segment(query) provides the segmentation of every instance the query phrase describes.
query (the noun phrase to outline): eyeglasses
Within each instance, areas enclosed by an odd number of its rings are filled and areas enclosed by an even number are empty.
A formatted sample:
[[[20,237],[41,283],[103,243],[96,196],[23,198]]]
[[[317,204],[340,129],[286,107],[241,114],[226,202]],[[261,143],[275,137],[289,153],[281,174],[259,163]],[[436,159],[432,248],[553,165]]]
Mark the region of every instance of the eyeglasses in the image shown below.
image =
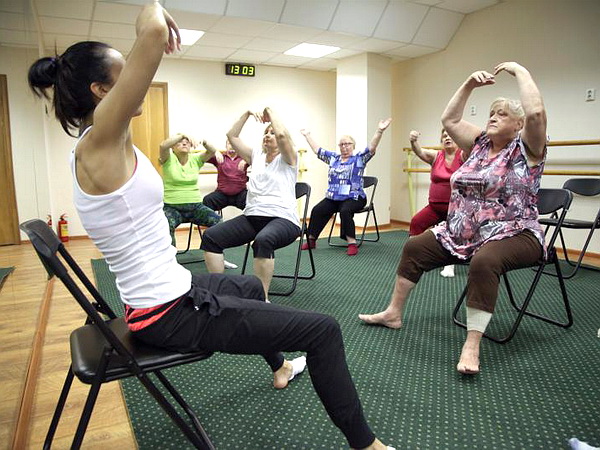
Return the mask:
[[[342,142],[337,145],[340,147],[342,147],[354,145],[352,142]]]

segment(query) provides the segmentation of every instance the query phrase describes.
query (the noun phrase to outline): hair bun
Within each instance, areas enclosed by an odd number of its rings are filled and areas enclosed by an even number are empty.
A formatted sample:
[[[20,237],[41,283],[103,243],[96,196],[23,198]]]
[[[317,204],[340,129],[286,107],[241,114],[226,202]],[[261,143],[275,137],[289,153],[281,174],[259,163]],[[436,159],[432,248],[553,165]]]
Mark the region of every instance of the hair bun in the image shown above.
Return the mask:
[[[29,81],[32,86],[44,89],[54,85],[57,77],[58,67],[58,58],[54,57],[45,57],[36,61],[31,67],[28,74]]]

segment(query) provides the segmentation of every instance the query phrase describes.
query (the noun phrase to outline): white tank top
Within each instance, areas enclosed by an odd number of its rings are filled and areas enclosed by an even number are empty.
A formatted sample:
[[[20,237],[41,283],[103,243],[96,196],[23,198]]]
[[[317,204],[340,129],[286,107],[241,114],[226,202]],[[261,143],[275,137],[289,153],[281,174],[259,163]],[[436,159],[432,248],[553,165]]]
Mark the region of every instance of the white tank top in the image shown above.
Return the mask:
[[[281,155],[277,155],[271,163],[267,164],[266,155],[261,149],[253,151],[252,160],[252,168],[247,185],[248,192],[246,206],[244,210],[244,216],[257,216],[278,217],[286,219],[299,226],[299,218],[297,212],[297,204],[295,194],[295,186],[297,178],[297,169],[284,161]]]
[[[172,246],[168,223],[163,210],[163,185],[161,177],[144,154],[134,147],[137,162],[135,171],[129,180],[121,187],[112,193],[101,195],[89,195],[82,190],[77,181],[76,173],[75,148],[71,154],[71,168],[73,176],[74,203],[86,232],[103,255],[116,279],[116,284],[123,302],[134,308],[145,308],[157,306],[182,296],[191,289],[191,273],[176,262],[176,248]],[[82,135],[89,131],[90,126]]]

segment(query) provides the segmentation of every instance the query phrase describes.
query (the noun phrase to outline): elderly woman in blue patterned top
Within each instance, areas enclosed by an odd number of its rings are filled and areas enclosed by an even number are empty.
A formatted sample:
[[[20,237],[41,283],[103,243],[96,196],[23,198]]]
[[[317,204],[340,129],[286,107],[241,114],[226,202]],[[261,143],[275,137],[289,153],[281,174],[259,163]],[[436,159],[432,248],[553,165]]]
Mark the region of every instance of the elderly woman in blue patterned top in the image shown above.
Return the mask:
[[[340,215],[341,221],[340,237],[348,242],[347,254],[351,256],[358,254],[358,248],[356,244],[354,214],[366,206],[366,195],[363,189],[363,182],[362,178],[367,162],[375,155],[377,147],[384,132],[388,127],[392,119],[388,119],[379,121],[377,129],[368,147],[361,151],[355,153],[355,140],[350,136],[346,135],[341,137],[339,143],[340,153],[324,150],[312,137],[309,131],[302,128],[301,132],[318,158],[329,165],[329,182],[326,197],[312,208],[308,230],[309,234],[308,241],[303,246],[303,250],[316,247],[316,240],[330,219],[337,211]]]

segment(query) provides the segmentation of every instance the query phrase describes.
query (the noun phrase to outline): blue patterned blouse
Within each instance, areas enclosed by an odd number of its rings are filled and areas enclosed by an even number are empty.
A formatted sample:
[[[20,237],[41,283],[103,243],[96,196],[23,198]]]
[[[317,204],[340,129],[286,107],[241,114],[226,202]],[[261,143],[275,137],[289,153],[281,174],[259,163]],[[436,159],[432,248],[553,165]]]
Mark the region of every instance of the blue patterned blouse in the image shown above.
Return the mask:
[[[328,182],[328,186],[326,198],[337,201],[342,201],[350,199],[356,200],[360,197],[366,197],[363,187],[363,181],[362,177],[367,163],[373,156],[367,146],[367,148],[354,154],[346,161],[342,163],[341,154],[319,148],[317,155],[319,159],[323,161],[329,165]]]

